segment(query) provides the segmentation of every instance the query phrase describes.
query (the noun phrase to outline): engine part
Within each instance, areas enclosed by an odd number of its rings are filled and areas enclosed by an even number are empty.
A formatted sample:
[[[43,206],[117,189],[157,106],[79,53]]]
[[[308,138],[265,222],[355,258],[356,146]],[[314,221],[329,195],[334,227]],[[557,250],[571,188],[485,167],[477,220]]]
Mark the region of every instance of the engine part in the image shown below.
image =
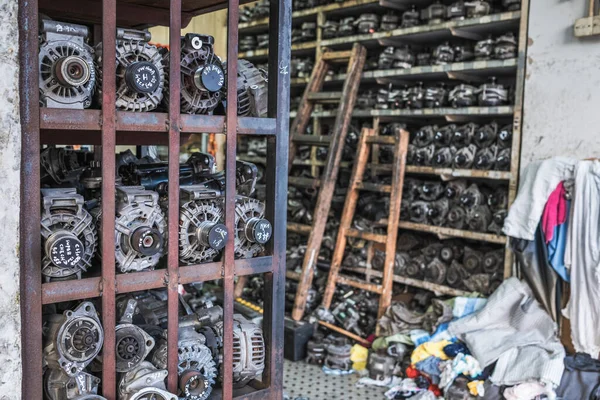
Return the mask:
[[[324,360],[324,365],[332,369],[347,371],[351,370],[352,366],[352,363],[350,359],[351,346],[346,338],[338,337],[326,346],[327,354]]]
[[[426,66],[431,65],[431,51],[425,50],[423,50],[423,51],[417,54],[416,58],[417,62],[417,66]]]
[[[168,375],[168,371],[164,369],[157,369],[149,361],[143,361],[138,365],[124,374],[119,384],[119,400],[178,400],[177,396],[166,391],[165,383],[165,379]]]
[[[479,206],[485,204],[487,200],[480,190],[477,184],[471,184],[468,188],[463,191],[460,197],[460,202],[464,207],[469,208]]]
[[[164,214],[158,204],[159,195],[155,192],[146,190],[143,186],[118,186],[116,190],[115,248],[115,258],[117,266],[122,273],[154,269],[165,252],[164,244],[167,226]],[[99,232],[101,231],[101,206],[91,210],[96,219]]]
[[[426,223],[427,221],[428,202],[422,201],[415,201],[410,204],[410,218],[412,222],[419,223]]]
[[[266,117],[267,113],[268,89],[268,84],[266,71],[260,70],[254,66],[251,62],[242,59],[238,60],[237,83],[238,109],[238,116]],[[224,71],[228,70],[225,62],[223,65]]]
[[[101,380],[94,376],[85,372],[81,372],[73,376],[70,376],[60,369],[53,369],[51,368],[46,370],[44,377],[44,391],[46,400],[105,400],[107,398],[97,395],[99,385]]]
[[[415,58],[410,46],[406,45],[401,45],[403,46],[396,47],[394,51],[393,62],[392,66],[395,68],[406,69],[412,68],[415,63]]]
[[[219,255],[221,250],[225,247],[229,234],[224,224],[224,206],[222,197],[215,197],[203,185],[181,186],[180,195],[179,250],[180,261],[187,264],[195,264],[212,261]]]
[[[456,205],[449,209],[447,217],[447,225],[452,228],[457,229],[464,229],[466,222],[466,212],[463,207]]]
[[[434,87],[428,87],[425,92],[425,107],[430,108],[437,108],[445,106],[448,98],[446,86],[443,82]]]
[[[471,85],[466,84],[458,85],[451,90],[449,94],[449,101],[453,107],[467,107],[474,106],[476,103],[478,89]]]
[[[491,281],[490,280],[490,276],[487,274],[476,274],[470,276],[464,280],[464,285],[469,291],[481,293],[485,295],[489,294]]]
[[[487,204],[492,211],[497,211],[507,209],[508,205],[508,193],[506,189],[507,188],[499,187],[492,192],[488,194],[487,199]]]
[[[181,112],[189,114],[209,114],[216,108],[225,96],[225,73],[221,61],[214,53],[214,36],[188,33],[181,39],[181,87],[180,94],[181,102]],[[168,108],[169,100],[168,78],[165,83],[164,92],[165,108]],[[167,78],[169,75],[169,61],[171,54],[167,51],[163,61],[166,68]]]
[[[44,320],[48,328],[44,340],[44,361],[51,369],[61,369],[70,377],[76,377],[98,355],[103,345],[104,333],[94,306],[91,302],[83,302],[73,310],[68,310],[61,314],[51,314]]]
[[[265,365],[265,357],[266,351],[264,343],[263,332],[259,326],[247,320],[241,314],[234,314],[233,335],[233,385],[237,388],[242,387],[252,380],[257,378],[263,373]],[[215,325],[221,337],[223,336],[223,323],[220,322]],[[221,379],[223,372],[222,364],[219,372]]]
[[[476,146],[480,148],[484,148],[489,146],[496,142],[497,137],[498,133],[498,125],[495,121],[489,124],[483,125],[476,130],[476,133],[473,138],[473,142]]]
[[[500,149],[503,149],[510,148],[512,144],[512,125],[507,125],[503,126],[498,130],[497,137],[498,137],[497,144]]]
[[[389,98],[390,92],[388,89],[384,88],[380,88],[377,93],[375,108],[378,109],[388,109],[391,102]],[[390,88],[391,90],[391,86],[390,84]]]
[[[370,13],[360,14],[359,18],[353,23],[357,26],[357,32],[363,34],[372,33],[376,32],[379,26],[379,16],[376,14]]]
[[[445,281],[448,267],[438,258],[436,256],[427,266],[425,272],[425,280],[438,284],[443,284]]]
[[[43,107],[81,109],[88,108],[91,104],[96,82],[96,74],[93,59],[93,49],[85,43],[88,36],[88,28],[84,26],[43,19],[40,24],[39,67],[39,81],[40,103]]]
[[[500,249],[501,250],[495,250],[486,252],[483,258],[482,266],[485,273],[492,274],[500,270],[501,266],[503,265],[504,255],[504,250]]]
[[[464,0],[459,0],[447,7],[447,17],[448,19],[457,20],[461,20],[465,18],[466,16],[466,6]]]
[[[494,233],[498,235],[501,235],[504,224],[504,221],[507,215],[507,210],[499,210],[495,212],[494,213],[492,217],[492,221],[488,228],[488,231]]]
[[[406,97],[406,107],[410,109],[422,109],[424,105],[425,95],[425,90],[423,87],[423,83],[419,82],[417,85],[412,87],[407,90]]]
[[[135,369],[142,366],[142,364],[155,345],[155,339],[147,333],[141,328],[132,324],[132,319],[137,306],[137,301],[134,299],[128,299],[121,318],[115,329],[115,342],[116,368],[117,372],[134,372]]]
[[[467,209],[467,215],[466,222],[469,228],[474,231],[486,232],[490,224],[492,219],[492,215],[490,209],[485,205],[480,205]]]
[[[301,26],[301,36],[299,41],[300,41],[304,42],[314,40],[316,39],[316,30],[317,26],[316,22],[304,22]]]
[[[467,124],[460,126],[455,130],[453,139],[452,140],[452,145],[459,148],[465,147],[471,144],[473,138],[478,127],[475,123],[468,123]]]
[[[517,50],[518,46],[517,41],[513,33],[510,32],[496,38],[494,50],[494,58],[502,60],[507,59],[515,58],[517,54]]]
[[[452,180],[447,183],[445,189],[445,197],[449,199],[451,202],[458,203],[460,199],[461,194],[467,187],[467,182],[463,179],[458,179],[456,180]]]
[[[475,58],[477,60],[487,60],[491,59],[492,55],[494,54],[494,50],[495,42],[490,35],[488,38],[481,40],[477,42],[474,48]]]
[[[473,249],[467,246],[466,245],[464,249],[463,264],[464,268],[471,274],[478,273],[482,271],[484,258],[482,252]]]
[[[322,365],[324,361],[326,354],[325,344],[317,338],[313,337],[313,339],[309,340],[307,344],[306,353],[307,355],[305,361],[307,364]]]
[[[41,175],[40,180],[43,185],[60,185],[66,182],[73,182],[77,181],[78,177],[83,171],[86,165],[90,162],[93,155],[91,152],[70,150],[62,148],[48,147],[43,150],[40,155],[40,171]]]
[[[430,166],[432,163],[433,157],[435,153],[435,145],[431,143],[431,145],[417,149],[414,156],[414,164],[420,166]]]
[[[508,11],[515,11],[520,10],[521,6],[521,1],[519,0],[502,0],[502,4],[504,8]]]
[[[355,32],[355,18],[353,17],[346,17],[342,19],[341,18],[340,23],[338,29],[338,35],[341,36],[346,36],[353,35]]]
[[[257,48],[268,48],[269,42],[269,34],[261,34],[256,36],[257,44]]]
[[[403,360],[405,356],[409,353],[409,348],[406,344],[402,343],[395,343],[390,345],[387,349],[387,354],[393,357],[397,360]]]
[[[420,188],[422,185],[422,181],[415,179],[406,177],[404,181],[403,188],[403,194],[402,198],[404,203],[406,201],[411,202],[420,198]]]
[[[473,60],[475,55],[474,54],[473,48],[469,45],[458,45],[454,47],[454,62],[463,62]]]
[[[236,209],[235,224],[236,228],[235,237],[235,253],[237,258],[250,258],[256,256],[264,251],[264,245],[271,239],[272,233],[272,226],[269,221],[264,218],[265,208],[265,204],[255,199],[243,196],[237,196],[236,201]]]
[[[440,260],[449,265],[452,261],[461,259],[464,253],[464,248],[462,243],[453,241],[443,241],[443,246],[440,250],[439,255]]]
[[[455,124],[450,124],[441,127],[435,126],[435,132],[433,140],[436,146],[445,147],[450,146],[453,140],[454,134],[457,128]]]
[[[460,288],[465,279],[469,276],[469,272],[464,268],[462,264],[461,265],[457,260],[453,261],[448,269],[446,277],[446,283],[451,287],[456,288]]]
[[[401,28],[408,28],[412,27],[417,26],[420,24],[420,14],[418,10],[417,11],[415,5],[411,5],[411,9],[403,12],[401,19]]]
[[[450,208],[449,199],[443,198],[429,204],[427,212],[428,219],[431,224],[434,225],[440,226],[444,224]]]
[[[458,168],[467,169],[471,167],[474,161],[477,149],[475,145],[471,144],[466,147],[460,148],[456,153],[454,157],[454,167]]]
[[[165,85],[165,73],[161,54],[156,46],[150,44],[151,36],[150,32],[131,29],[118,28],[116,35],[116,108],[125,111],[145,112],[154,110],[161,102],[163,98],[163,89]],[[96,68],[99,73],[98,95],[101,99],[102,59],[102,42],[95,47],[96,63]]]
[[[378,60],[378,68],[381,69],[389,69],[392,67],[395,57],[394,59],[394,54],[395,50],[394,47],[389,46],[391,47],[386,47],[383,52],[380,53]]]
[[[369,90],[366,92],[360,93],[357,98],[356,103],[356,107],[362,109],[369,109],[374,107],[376,103],[377,94]]]
[[[82,196],[77,194],[75,189],[68,188],[66,189],[42,189],[43,202],[41,216],[41,230],[43,251],[42,268],[42,274],[47,281],[81,278],[81,271],[85,272],[91,265],[91,260],[95,253],[97,244],[97,231],[91,215],[83,208],[84,200]]]
[[[492,170],[496,162],[497,154],[497,146],[493,145],[486,148],[484,148],[478,151],[475,157],[474,165],[473,165],[475,169],[484,170]]]
[[[478,99],[481,106],[497,106],[505,104],[508,102],[508,90],[502,85],[497,83],[495,77],[491,77],[489,83],[486,83],[480,86]]]
[[[432,164],[435,167],[442,168],[451,167],[453,164],[454,157],[456,149],[452,147],[442,147],[437,150],[433,157]]]
[[[444,187],[441,182],[437,181],[423,181],[419,188],[419,199],[427,201],[433,201],[439,199],[443,195],[444,191]]]
[[[446,6],[442,4],[437,0],[437,1],[421,11],[421,19],[429,24],[438,24],[443,22],[446,17],[447,13]]]
[[[399,20],[400,20],[398,16],[392,13],[384,14],[381,18],[380,30],[383,31],[390,31],[396,29],[398,26]]]
[[[217,368],[215,364],[211,350],[205,345],[206,339],[203,335],[195,331],[193,326],[180,328],[178,334],[178,354],[179,398],[189,400],[204,400],[209,397],[215,384],[217,373]],[[157,367],[161,369],[167,369],[167,343],[166,339],[162,339],[158,345],[156,350],[152,358],[152,363]]]
[[[257,48],[258,44],[256,37],[251,35],[249,36],[244,36],[239,39],[239,50],[243,52],[246,52],[251,51]]]
[[[396,358],[388,355],[384,353],[383,354],[373,351],[369,352],[367,369],[368,369],[370,378],[379,381],[384,381],[391,378],[394,374],[394,371],[396,363]]]
[[[454,49],[449,42],[446,42],[436,47],[432,55],[434,62],[434,64],[439,65],[443,65],[454,62]]]
[[[296,58],[292,59],[290,66],[290,73],[291,77],[305,78],[309,78],[314,66],[313,60],[309,57],[300,59]],[[265,143],[265,156],[266,154],[266,141],[262,140],[261,143]]]
[[[490,14],[492,8],[490,4],[486,1],[478,0],[469,0],[466,4],[465,2],[467,14],[467,18],[478,18]]]
[[[416,279],[421,279],[423,278],[427,263],[424,256],[420,255],[412,258],[409,262],[406,268],[406,275],[411,278]]]
[[[331,20],[326,20],[324,24],[322,26],[321,24],[322,35],[323,39],[329,39],[337,37],[338,35],[339,22]]]
[[[499,152],[496,159],[495,169],[497,170],[504,171],[509,171],[511,166],[511,150],[510,148],[506,148],[499,151]]]

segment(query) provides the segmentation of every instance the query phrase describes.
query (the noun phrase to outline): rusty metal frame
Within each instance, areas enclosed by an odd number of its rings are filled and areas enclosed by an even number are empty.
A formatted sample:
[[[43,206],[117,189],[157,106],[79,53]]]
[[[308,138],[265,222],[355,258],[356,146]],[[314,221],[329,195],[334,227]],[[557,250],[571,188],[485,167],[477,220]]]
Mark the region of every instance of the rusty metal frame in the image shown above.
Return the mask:
[[[24,328],[22,338],[23,379],[22,399],[43,399],[42,364],[42,304],[101,297],[102,321],[105,332],[104,349],[115,349],[115,295],[149,289],[166,288],[168,295],[168,390],[177,392],[178,284],[222,279],[224,283],[224,366],[222,399],[281,399],[283,395],[283,324],[284,308],[288,145],[289,135],[289,101],[280,99],[289,99],[289,68],[291,41],[291,0],[272,1],[270,7],[270,41],[268,118],[237,118],[237,76],[239,0],[215,0],[219,4],[228,6],[228,52],[227,75],[228,99],[226,116],[180,115],[180,66],[178,57],[170,57],[170,103],[168,113],[131,113],[115,111],[115,47],[118,0],[102,0],[102,16],[96,15],[95,20],[102,20],[103,65],[102,110],[64,110],[40,108],[38,89],[38,0],[21,0],[19,6],[19,34],[22,143],[20,240],[22,321]],[[177,250],[168,252],[166,269],[127,274],[116,274],[114,256],[115,181],[110,179],[102,180],[102,272],[100,277],[87,277],[76,281],[43,283],[41,277],[40,196],[40,167],[39,150],[41,144],[92,144],[100,146],[103,176],[115,176],[115,145],[120,144],[161,144],[169,146],[169,182],[179,182],[179,145],[189,134],[202,132],[226,134],[226,226],[233,232],[235,216],[235,159],[237,134],[267,136],[268,145],[267,200],[266,216],[273,223],[273,238],[267,250],[268,255],[252,259],[235,260],[233,239],[226,246],[223,261],[180,267]],[[233,278],[264,273],[266,283],[263,327],[266,345],[266,367],[261,381],[251,382],[254,392],[237,396],[232,386],[233,352]],[[116,400],[117,382],[115,351],[103,351],[102,393],[108,400]],[[168,189],[169,197],[168,221],[169,226],[168,249],[178,249],[179,185],[171,184]],[[170,0],[170,50],[176,54],[180,52],[180,34],[183,18],[181,0]]]

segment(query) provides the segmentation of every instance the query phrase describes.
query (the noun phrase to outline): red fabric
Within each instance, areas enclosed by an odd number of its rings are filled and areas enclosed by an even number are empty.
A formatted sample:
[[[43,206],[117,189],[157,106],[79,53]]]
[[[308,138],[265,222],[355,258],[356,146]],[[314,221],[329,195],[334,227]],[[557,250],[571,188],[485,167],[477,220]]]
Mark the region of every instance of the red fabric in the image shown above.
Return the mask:
[[[412,366],[408,366],[406,370],[406,377],[409,378],[414,379],[421,375],[419,371],[413,367]]]
[[[556,226],[563,224],[566,220],[566,210],[567,202],[565,198],[565,189],[562,181],[550,195],[545,206],[542,218],[542,228],[546,243],[548,243],[552,240],[554,232]]]
[[[440,389],[437,385],[433,385],[433,384],[428,387],[429,392],[430,391],[433,392],[435,396],[441,396],[442,394],[441,390]]]

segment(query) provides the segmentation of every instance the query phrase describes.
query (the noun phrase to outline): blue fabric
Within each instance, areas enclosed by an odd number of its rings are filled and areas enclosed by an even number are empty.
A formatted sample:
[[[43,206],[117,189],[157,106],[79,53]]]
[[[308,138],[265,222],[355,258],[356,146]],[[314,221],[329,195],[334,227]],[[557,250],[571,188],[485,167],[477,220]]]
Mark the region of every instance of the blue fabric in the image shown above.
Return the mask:
[[[424,330],[416,329],[410,331],[409,334],[410,337],[413,342],[415,347],[417,347],[421,344],[430,341],[431,336],[430,336],[429,332],[428,332]]]
[[[465,355],[470,355],[470,352],[465,344],[461,342],[455,342],[457,343],[450,344],[444,347],[443,351],[449,358],[453,358],[457,356],[459,353],[463,353]]]
[[[426,359],[419,362],[415,366],[416,369],[430,378],[433,384],[439,384],[441,372],[439,368],[440,363],[442,359],[432,356]]]
[[[570,216],[571,201],[568,199],[566,207],[566,218],[565,223],[558,225],[554,228],[553,238],[547,245],[549,264],[564,281],[569,282],[570,280],[568,271],[564,263],[564,258],[568,228]]]

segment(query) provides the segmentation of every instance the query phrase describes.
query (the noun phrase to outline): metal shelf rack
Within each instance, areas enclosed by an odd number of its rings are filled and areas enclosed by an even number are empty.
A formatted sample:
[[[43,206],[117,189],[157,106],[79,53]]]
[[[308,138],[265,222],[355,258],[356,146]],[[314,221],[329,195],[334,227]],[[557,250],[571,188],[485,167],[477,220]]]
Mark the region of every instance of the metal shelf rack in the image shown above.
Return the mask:
[[[149,6],[128,0],[34,0],[20,3],[19,11],[20,90],[22,137],[22,156],[20,241],[22,322],[25,327],[22,334],[23,380],[23,399],[43,399],[42,304],[90,298],[101,298],[102,320],[105,335],[102,356],[102,395],[110,400],[117,399],[117,379],[115,365],[115,295],[153,288],[165,288],[168,294],[168,388],[173,394],[177,391],[178,289],[179,284],[219,279],[223,280],[224,298],[223,380],[221,399],[281,399],[283,380],[283,314],[285,271],[287,175],[289,114],[289,103],[278,98],[289,98],[289,75],[291,20],[291,0],[270,1],[269,89],[268,118],[238,118],[236,92],[239,0],[160,0]],[[169,182],[179,182],[180,142],[193,132],[226,134],[226,165],[225,223],[230,232],[234,231],[236,135],[262,135],[268,140],[267,163],[274,166],[267,174],[266,216],[273,224],[273,237],[267,248],[267,256],[244,260],[234,260],[234,242],[230,239],[225,248],[223,261],[180,267],[178,256],[179,187],[176,183],[168,186],[168,268],[138,273],[116,274],[114,261],[115,179],[102,179],[102,275],[74,281],[41,283],[40,189],[40,146],[47,144],[88,144],[102,146],[102,174],[106,177],[115,177],[115,146],[120,144],[143,145],[169,145]],[[171,57],[169,87],[171,101],[167,113],[130,113],[115,111],[115,50],[116,28],[164,25],[170,26],[169,44],[171,53],[180,54],[180,30],[196,15],[228,7],[227,68],[228,103],[225,116],[180,115],[180,57]],[[70,21],[93,25],[96,40],[103,42],[102,110],[73,110],[40,108],[38,86],[38,16],[43,13]],[[234,276],[265,274],[265,288],[263,329],[266,348],[265,369],[261,381],[251,382],[251,390],[240,394],[233,390],[233,300]]]

